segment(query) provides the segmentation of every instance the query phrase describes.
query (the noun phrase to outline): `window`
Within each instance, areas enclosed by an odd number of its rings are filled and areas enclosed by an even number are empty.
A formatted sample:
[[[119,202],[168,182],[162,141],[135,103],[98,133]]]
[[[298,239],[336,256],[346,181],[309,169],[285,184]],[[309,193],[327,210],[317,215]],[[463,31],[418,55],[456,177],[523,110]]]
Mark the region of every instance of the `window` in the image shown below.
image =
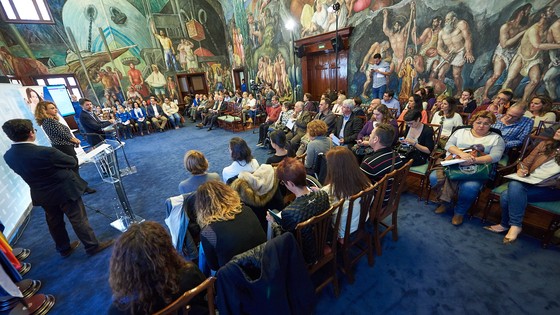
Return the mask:
[[[70,95],[75,95],[78,99],[84,97],[80,87],[78,81],[73,74],[55,74],[51,75],[32,76],[37,85],[43,85],[41,86],[52,85],[58,85],[60,84],[65,85]]]
[[[12,23],[45,23],[54,24],[53,18],[47,5],[47,0],[0,0],[1,9],[0,14],[4,21]]]

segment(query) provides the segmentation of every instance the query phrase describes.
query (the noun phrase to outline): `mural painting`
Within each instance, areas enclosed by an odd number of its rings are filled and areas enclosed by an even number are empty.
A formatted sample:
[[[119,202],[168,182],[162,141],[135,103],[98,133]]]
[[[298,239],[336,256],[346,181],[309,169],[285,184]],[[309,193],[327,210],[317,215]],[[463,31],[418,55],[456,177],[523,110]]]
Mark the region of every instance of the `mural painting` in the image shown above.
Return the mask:
[[[560,68],[560,43],[559,0],[463,1],[417,0],[337,0],[342,5],[338,14],[330,10],[335,0],[215,0],[205,1],[183,0],[174,1],[120,0],[54,0],[48,2],[56,23],[52,25],[21,24],[17,25],[0,24],[0,72],[7,74],[75,73],[87,94],[94,95],[103,103],[137,94],[144,97],[150,93],[173,95],[178,94],[175,73],[205,72],[209,89],[232,89],[231,70],[244,67],[248,79],[275,90],[282,100],[291,100],[296,82],[301,82],[300,62],[293,56],[292,35],[295,40],[350,26],[355,27],[350,40],[348,96],[360,96],[366,101],[371,98],[372,84],[369,69],[377,53],[391,66],[388,86],[403,101],[418,87],[433,86],[437,94],[460,95],[464,88],[473,88],[478,99],[493,97],[500,88],[511,88],[517,98],[525,99],[534,93],[546,93],[558,101]],[[298,27],[292,33],[283,27],[289,19],[296,21]]]
[[[108,106],[117,100],[121,102],[130,97],[146,98],[149,94],[166,95],[174,99],[179,98],[175,74],[180,73],[209,71],[207,75],[208,85],[212,90],[231,87],[229,60],[223,41],[224,27],[221,8],[217,0],[213,5],[207,2],[180,1],[178,7],[167,1],[139,1],[101,0],[55,0],[48,3],[55,21],[55,25],[26,24],[0,25],[3,40],[0,46],[0,72],[16,76],[42,74],[75,73],[86,96]]]

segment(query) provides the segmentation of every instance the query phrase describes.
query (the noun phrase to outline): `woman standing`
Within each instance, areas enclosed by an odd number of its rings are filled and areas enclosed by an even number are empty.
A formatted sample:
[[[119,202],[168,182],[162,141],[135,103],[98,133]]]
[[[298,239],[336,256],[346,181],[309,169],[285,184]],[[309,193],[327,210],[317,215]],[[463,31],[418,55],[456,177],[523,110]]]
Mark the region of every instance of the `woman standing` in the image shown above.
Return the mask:
[[[37,105],[35,112],[35,118],[39,126],[41,126],[49,138],[53,147],[68,155],[72,156],[76,161],[76,166],[72,169],[79,177],[79,165],[77,155],[74,148],[79,146],[81,142],[75,137],[67,126],[59,122],[58,109],[54,103],[47,101],[40,101]],[[87,193],[94,193],[97,191],[88,186],[85,191]]]
[[[502,213],[502,218],[500,224],[485,227],[485,229],[497,233],[508,232],[503,241],[504,245],[514,242],[522,230],[522,222],[528,202],[537,202],[556,201],[560,199],[560,128],[558,128],[554,134],[552,139],[539,143],[523,161],[518,164],[517,169],[517,175],[520,180],[513,180],[508,183],[508,189],[503,192],[500,197],[500,201]],[[537,184],[530,184],[522,181],[528,177],[539,180]]]

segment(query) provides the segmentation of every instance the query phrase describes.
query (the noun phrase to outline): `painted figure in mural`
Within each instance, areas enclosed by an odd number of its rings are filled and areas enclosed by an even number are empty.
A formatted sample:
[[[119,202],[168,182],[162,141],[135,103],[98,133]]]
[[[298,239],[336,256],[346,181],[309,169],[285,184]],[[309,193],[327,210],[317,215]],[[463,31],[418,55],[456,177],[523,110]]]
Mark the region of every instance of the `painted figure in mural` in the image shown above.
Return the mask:
[[[496,48],[492,59],[493,67],[493,75],[485,82],[484,90],[482,95],[483,99],[489,98],[488,96],[488,92],[502,74],[504,70],[508,69],[511,62],[517,51],[520,40],[528,26],[529,18],[532,6],[531,4],[527,4],[514,11],[508,21],[500,27],[499,34],[499,42]]]
[[[48,68],[44,64],[37,60],[29,58],[19,57],[14,56],[4,45],[0,49],[0,59],[2,60],[1,64],[3,65],[2,70],[11,71],[6,74],[12,74],[19,77],[23,76],[27,76],[37,74],[48,74]]]
[[[164,75],[160,72],[158,67],[155,63],[151,65],[152,72],[146,79],[146,81],[152,89],[154,93],[154,94],[158,95],[159,99],[163,100],[166,90],[165,92],[165,87],[167,83]]]
[[[472,38],[468,23],[464,20],[459,20],[455,12],[451,10],[445,17],[445,24],[438,37],[437,51],[442,58],[442,60],[439,66],[438,78],[443,81],[447,73],[451,67],[455,85],[456,97],[459,98],[463,85],[462,70],[465,63],[473,63],[475,59],[472,48]]]
[[[336,30],[336,29],[338,25],[338,29],[345,28],[347,23],[348,9],[345,3],[346,0],[338,0],[338,1],[341,5],[339,11],[334,11],[328,12],[327,28],[326,28],[325,32],[331,32]],[[338,23],[336,20],[337,14],[338,16]]]
[[[441,16],[436,16],[432,18],[431,25],[425,29],[419,37],[413,36],[413,40],[415,41],[415,45],[421,45],[418,54],[422,59],[424,67],[424,71],[432,77],[436,77],[436,72],[432,69],[437,67],[439,63],[441,58],[438,54],[437,49],[438,36],[441,30],[441,27],[443,20]],[[415,34],[416,32],[416,28],[414,25],[412,33]],[[419,72],[419,69],[415,69]]]
[[[114,70],[109,66],[107,66],[106,69],[107,74],[112,78],[114,83],[115,89],[116,90],[115,94],[120,101],[123,102],[124,98],[122,93],[122,89],[120,83],[120,79],[122,79],[122,74],[118,69],[114,69]]]
[[[370,47],[370,48],[364,57],[362,63],[360,67],[360,71],[363,72],[366,78],[366,82],[363,84],[362,97],[367,99],[368,92],[371,82],[371,77],[369,74],[369,70],[372,65],[375,64],[375,60],[374,55],[380,53],[382,60],[386,61],[390,61],[390,57],[388,55],[388,50],[390,49],[390,45],[388,41],[384,41],[380,43],[374,42]]]
[[[93,82],[100,82],[103,86],[104,90],[104,94],[107,99],[118,99],[117,94],[119,93],[118,86],[115,82],[113,76],[108,73],[106,69],[101,69],[97,71],[97,75],[93,80]]]
[[[170,76],[167,77],[167,82],[166,87],[168,92],[167,96],[168,95],[170,99],[175,101],[178,100],[179,97],[178,96],[177,85],[173,78]]]
[[[245,60],[243,44],[243,38],[241,33],[238,28],[237,28],[234,20],[232,20],[232,34],[233,48],[234,60],[234,64],[236,67],[241,66],[245,63]]]
[[[213,66],[212,64],[213,78],[213,82],[215,86],[215,91],[221,91],[224,89],[223,80],[223,76],[222,69],[220,64],[214,64]]]
[[[556,49],[552,50],[549,50],[549,56],[551,61],[549,65],[549,69],[547,70],[543,78],[545,88],[549,95],[553,100],[557,100],[558,98],[557,90],[558,82],[557,78],[560,76],[560,49]],[[560,44],[560,19],[557,19],[552,25],[549,30],[547,38],[547,42],[550,43]]]
[[[262,43],[262,33],[259,28],[257,21],[255,21],[254,16],[252,13],[248,13],[247,16],[247,20],[251,42],[253,47],[256,48]]]
[[[413,66],[413,57],[407,57],[404,62],[399,72],[398,73],[398,77],[402,79],[401,89],[400,93],[398,97],[399,100],[403,99],[407,99],[411,97],[414,79],[416,78],[417,74]]]
[[[528,76],[530,81],[525,87],[522,101],[526,104],[541,78],[541,65],[543,62],[543,51],[560,49],[560,43],[545,43],[546,39],[547,33],[553,21],[552,10],[550,7],[546,7],[537,14],[538,22],[531,26],[524,34],[522,38],[516,55],[515,55],[509,68],[507,78],[502,88],[513,88],[511,83],[520,75],[524,77]]]
[[[172,41],[163,30],[160,30],[158,35],[154,22],[151,23],[152,31],[153,35],[158,39],[164,51],[164,56],[166,64],[167,72],[173,67],[177,71],[179,71],[176,60],[175,56],[175,52]]]
[[[302,25],[308,25],[308,27],[302,27],[301,37],[311,36],[312,35],[325,32],[328,28],[328,14],[327,9],[326,0],[315,0],[315,10],[313,14],[310,22],[302,21]]]
[[[389,12],[385,8],[383,11],[383,32],[388,38],[393,51],[392,64],[392,71],[398,72],[405,56],[405,51],[409,36],[411,21],[415,15],[415,3],[411,2],[411,17],[407,22],[405,17],[401,16],[397,16],[391,29],[389,26],[388,20]]]
[[[135,68],[135,65],[139,62],[136,58],[134,61],[132,61],[128,64],[130,69],[127,73],[130,84],[138,93],[140,93],[143,98],[147,97],[149,94],[149,92],[144,82],[141,71]]]
[[[181,66],[184,70],[194,71],[198,66],[196,55],[195,55],[193,50],[194,46],[193,42],[186,39],[181,39],[180,44],[176,47],[179,52],[179,59]]]

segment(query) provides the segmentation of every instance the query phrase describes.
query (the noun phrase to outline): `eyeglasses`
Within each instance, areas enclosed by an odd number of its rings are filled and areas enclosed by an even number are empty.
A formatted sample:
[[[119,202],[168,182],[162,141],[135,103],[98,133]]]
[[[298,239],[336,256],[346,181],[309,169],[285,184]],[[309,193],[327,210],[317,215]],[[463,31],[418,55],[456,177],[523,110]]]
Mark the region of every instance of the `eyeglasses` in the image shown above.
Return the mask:
[[[492,123],[486,122],[474,122],[475,125],[490,126],[491,124]]]

